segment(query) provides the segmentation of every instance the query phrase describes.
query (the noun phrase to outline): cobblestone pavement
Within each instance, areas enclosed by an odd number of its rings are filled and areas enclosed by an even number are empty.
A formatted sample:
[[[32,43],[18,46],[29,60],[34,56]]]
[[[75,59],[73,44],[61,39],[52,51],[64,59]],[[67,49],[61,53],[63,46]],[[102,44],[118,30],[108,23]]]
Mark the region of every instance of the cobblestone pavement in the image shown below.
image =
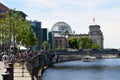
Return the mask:
[[[23,71],[22,66],[18,65],[20,64],[15,64],[14,67],[14,80],[31,80],[31,78],[27,70],[25,68]],[[0,60],[0,80],[4,80],[2,79],[2,75],[6,70],[6,69],[2,67],[4,67],[2,62]],[[22,72],[23,72],[23,73],[22,74]]]

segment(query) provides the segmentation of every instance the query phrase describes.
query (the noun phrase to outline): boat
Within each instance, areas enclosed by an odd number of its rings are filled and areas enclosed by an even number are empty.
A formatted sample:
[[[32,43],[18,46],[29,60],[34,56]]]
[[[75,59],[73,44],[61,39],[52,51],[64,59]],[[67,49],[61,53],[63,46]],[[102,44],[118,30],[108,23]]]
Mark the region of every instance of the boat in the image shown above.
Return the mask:
[[[93,56],[86,56],[82,57],[81,61],[84,62],[90,62],[96,60],[97,58]]]

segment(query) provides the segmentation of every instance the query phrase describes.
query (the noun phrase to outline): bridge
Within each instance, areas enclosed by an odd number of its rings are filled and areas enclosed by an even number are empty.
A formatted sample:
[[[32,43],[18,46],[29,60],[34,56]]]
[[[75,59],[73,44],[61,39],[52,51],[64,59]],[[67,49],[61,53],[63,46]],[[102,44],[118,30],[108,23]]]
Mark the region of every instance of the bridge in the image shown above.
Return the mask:
[[[26,66],[31,76],[31,79],[34,80],[35,80],[34,77],[38,80],[40,80],[40,78],[42,75],[42,74],[46,68],[50,67],[52,64],[57,63],[68,61],[81,60],[81,58],[87,55],[96,57],[98,59],[113,58],[120,58],[120,51],[116,50],[96,50],[86,51],[80,50],[78,51],[54,51],[56,52],[52,51],[46,51],[40,54],[35,55],[31,56],[28,56],[26,60]]]

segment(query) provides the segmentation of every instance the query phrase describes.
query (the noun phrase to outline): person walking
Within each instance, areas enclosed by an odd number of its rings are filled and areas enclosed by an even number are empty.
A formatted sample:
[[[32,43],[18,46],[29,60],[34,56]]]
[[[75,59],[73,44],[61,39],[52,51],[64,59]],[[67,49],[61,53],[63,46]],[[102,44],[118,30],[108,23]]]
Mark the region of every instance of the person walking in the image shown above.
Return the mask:
[[[9,61],[9,57],[7,53],[8,52],[4,52],[2,58],[2,60],[4,64],[4,68],[6,68]]]

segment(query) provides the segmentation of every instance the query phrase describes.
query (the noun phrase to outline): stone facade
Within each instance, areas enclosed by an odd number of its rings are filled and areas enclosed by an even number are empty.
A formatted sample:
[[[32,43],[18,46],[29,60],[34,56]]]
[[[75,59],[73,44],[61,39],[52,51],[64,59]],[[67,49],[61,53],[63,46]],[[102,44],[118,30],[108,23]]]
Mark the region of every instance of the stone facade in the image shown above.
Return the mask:
[[[104,45],[103,44],[104,40],[102,31],[100,30],[100,26],[98,25],[90,25],[89,28],[89,34],[88,32],[89,37],[93,40],[94,43],[97,43],[100,47],[101,48],[103,49],[104,47],[103,48]]]
[[[64,37],[54,37],[54,41],[53,46],[55,47],[59,47],[57,46],[62,47],[66,48],[67,46],[67,39]]]
[[[88,37],[88,38],[92,39],[94,43],[97,43],[100,47],[101,49],[105,48],[103,47],[104,45],[103,44],[104,40],[102,31],[100,30],[100,26],[98,25],[91,25],[89,26],[89,30],[88,34],[73,34],[69,35],[69,37],[82,38]]]
[[[54,44],[54,48],[60,46],[68,47],[68,44],[67,39],[71,37],[80,38],[88,37],[88,38],[92,39],[94,43],[97,43],[100,47],[102,50],[104,48],[104,44],[103,46],[104,42],[103,33],[102,32],[99,25],[91,25],[89,26],[89,30],[88,34],[76,34],[72,33],[67,35],[68,36],[66,39],[66,34],[61,35],[58,33],[54,33],[57,34],[59,34],[59,36],[56,36],[55,34],[54,38],[53,42]],[[59,31],[58,29],[57,31]],[[57,27],[57,26],[56,25],[56,27]],[[58,25],[58,27],[59,27],[59,26]],[[55,32],[55,31],[54,30],[54,32]]]

